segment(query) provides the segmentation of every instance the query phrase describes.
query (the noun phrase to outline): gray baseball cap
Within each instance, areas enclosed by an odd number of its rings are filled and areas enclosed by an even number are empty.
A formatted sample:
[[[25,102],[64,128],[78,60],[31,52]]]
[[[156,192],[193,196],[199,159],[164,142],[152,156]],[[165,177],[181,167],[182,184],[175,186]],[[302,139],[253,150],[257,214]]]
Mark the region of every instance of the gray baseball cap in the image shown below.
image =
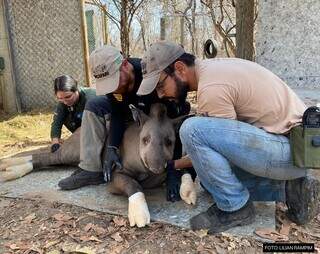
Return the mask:
[[[163,70],[171,64],[182,55],[185,53],[185,50],[179,45],[172,42],[164,41],[158,41],[160,42],[153,43],[145,53],[142,59],[141,65],[142,65],[143,80],[137,92],[138,95],[143,95],[150,94],[155,88],[158,82],[159,82],[160,74]]]
[[[117,48],[105,45],[95,50],[90,54],[89,61],[91,72],[94,77],[96,81],[96,95],[103,95],[114,92],[118,88],[119,84],[120,76],[120,69],[123,59],[121,52]]]

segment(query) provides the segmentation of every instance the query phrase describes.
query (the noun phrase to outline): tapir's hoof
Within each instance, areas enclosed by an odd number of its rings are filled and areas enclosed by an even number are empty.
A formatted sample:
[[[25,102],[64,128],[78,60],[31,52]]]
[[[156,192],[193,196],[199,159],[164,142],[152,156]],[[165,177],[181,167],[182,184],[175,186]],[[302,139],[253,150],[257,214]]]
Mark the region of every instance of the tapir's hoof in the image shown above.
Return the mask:
[[[150,215],[146,201],[143,193],[141,192],[137,192],[129,197],[128,218],[129,218],[130,226],[132,226],[132,227],[136,225],[139,227],[143,227],[149,224],[150,224]]]
[[[0,162],[0,171],[2,171],[6,170],[7,166],[8,167],[12,165],[8,162],[8,159],[12,159],[13,158],[9,158],[7,159],[2,159]]]
[[[6,168],[17,165],[24,164],[28,162],[32,161],[32,157],[30,154],[30,156],[7,158],[2,159],[0,162],[0,171],[6,170]]]
[[[13,180],[21,177],[27,174],[33,170],[33,167],[32,162],[29,162],[22,164],[8,167],[4,170],[0,171],[0,182],[3,182]]]
[[[193,181],[190,174],[186,173],[188,174],[184,174],[181,179],[180,194],[181,198],[185,203],[195,205],[196,203],[197,196],[195,183]]]

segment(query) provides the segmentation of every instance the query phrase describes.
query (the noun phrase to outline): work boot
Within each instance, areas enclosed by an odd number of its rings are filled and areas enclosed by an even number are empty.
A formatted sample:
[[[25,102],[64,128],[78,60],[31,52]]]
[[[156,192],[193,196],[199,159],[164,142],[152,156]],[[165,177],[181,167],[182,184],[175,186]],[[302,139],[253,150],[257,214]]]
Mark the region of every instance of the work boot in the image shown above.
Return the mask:
[[[255,216],[255,210],[252,201],[248,201],[242,208],[238,210],[233,212],[229,212],[223,211],[218,208],[216,204],[212,205],[207,211],[199,214],[191,218],[190,222],[192,230],[208,229],[208,233],[211,234],[222,232],[234,227],[239,226],[247,225],[253,223]]]
[[[286,183],[286,203],[288,208],[287,213],[287,217],[292,221],[299,225],[305,224],[309,222],[319,213],[320,201],[320,184],[319,180],[312,176],[308,176],[292,180],[288,180]]]
[[[63,190],[71,190],[75,189],[89,185],[96,185],[100,184],[105,183],[102,172],[93,172],[80,169],[78,169],[68,177],[59,181],[58,186]]]

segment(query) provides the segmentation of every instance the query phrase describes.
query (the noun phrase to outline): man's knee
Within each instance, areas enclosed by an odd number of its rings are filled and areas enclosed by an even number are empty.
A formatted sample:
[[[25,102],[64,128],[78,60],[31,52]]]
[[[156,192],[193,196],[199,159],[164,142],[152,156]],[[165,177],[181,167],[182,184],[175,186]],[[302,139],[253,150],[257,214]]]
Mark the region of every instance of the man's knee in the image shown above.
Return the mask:
[[[95,114],[100,117],[103,117],[111,112],[111,108],[109,99],[105,96],[98,96],[88,101],[85,106],[85,110],[86,110]]]
[[[179,132],[180,137],[182,144],[187,145],[188,145],[191,140],[198,135],[194,135],[195,133],[195,132],[199,131],[199,128],[201,128],[201,124],[199,123],[201,118],[199,117],[193,117],[186,119],[181,126]]]

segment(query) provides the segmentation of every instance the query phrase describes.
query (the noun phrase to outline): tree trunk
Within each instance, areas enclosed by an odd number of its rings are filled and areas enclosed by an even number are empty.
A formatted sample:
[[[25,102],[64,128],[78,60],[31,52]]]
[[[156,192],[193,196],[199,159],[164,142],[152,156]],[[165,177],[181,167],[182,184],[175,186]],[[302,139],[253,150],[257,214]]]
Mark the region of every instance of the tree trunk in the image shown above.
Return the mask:
[[[141,33],[143,45],[144,52],[145,51],[147,50],[147,47],[145,35],[145,27],[143,23],[144,22],[139,23],[141,24]]]
[[[195,15],[196,11],[196,2],[197,1],[193,0],[192,7],[192,37],[192,53],[195,55],[199,54],[198,53],[198,43],[196,31],[196,19]]]
[[[185,43],[184,36],[184,31],[185,23],[185,19],[182,15],[180,18],[180,43],[183,47]]]
[[[160,19],[160,40],[165,40],[166,38],[166,19],[167,18],[163,17],[161,18]]]
[[[255,4],[254,0],[237,0],[236,3],[236,55],[237,57],[253,61],[254,59],[254,16]]]
[[[128,10],[129,6],[128,4],[128,0],[122,0],[121,3],[121,9],[120,32],[120,36],[122,53],[127,57],[129,56],[129,50],[130,44],[129,39],[129,35],[128,16]]]

